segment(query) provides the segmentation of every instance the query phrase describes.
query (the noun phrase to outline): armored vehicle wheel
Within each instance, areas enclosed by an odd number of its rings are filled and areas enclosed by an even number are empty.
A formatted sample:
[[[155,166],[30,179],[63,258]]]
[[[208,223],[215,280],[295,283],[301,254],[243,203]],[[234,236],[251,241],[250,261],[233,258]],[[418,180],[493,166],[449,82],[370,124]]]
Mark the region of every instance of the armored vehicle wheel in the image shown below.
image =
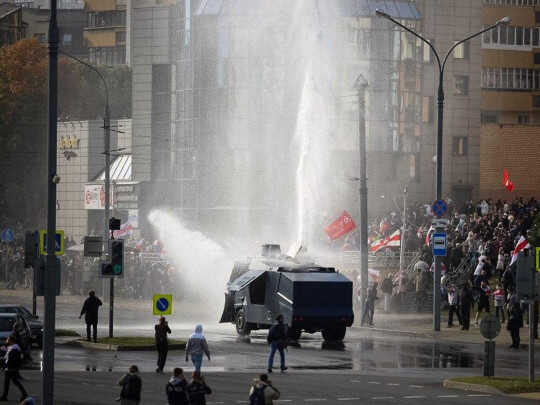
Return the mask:
[[[289,328],[288,331],[288,336],[290,340],[296,341],[300,339],[301,333],[302,333],[300,328]]]
[[[246,336],[250,334],[251,331],[248,325],[248,323],[246,319],[245,314],[243,309],[242,309],[237,312],[236,317],[236,324],[235,322],[237,333],[242,336]]]
[[[339,325],[341,326],[336,326],[332,328],[329,328],[322,330],[322,335],[325,341],[341,341],[344,339],[346,332],[346,327],[343,325]]]

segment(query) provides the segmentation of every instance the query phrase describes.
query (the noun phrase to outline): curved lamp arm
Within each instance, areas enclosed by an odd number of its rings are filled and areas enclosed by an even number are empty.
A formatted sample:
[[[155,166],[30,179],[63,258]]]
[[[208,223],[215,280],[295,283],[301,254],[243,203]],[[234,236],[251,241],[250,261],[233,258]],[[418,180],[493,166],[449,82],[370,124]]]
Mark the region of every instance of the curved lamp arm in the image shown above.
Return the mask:
[[[59,52],[64,55],[84,65],[95,72],[100,78],[102,81],[105,89],[106,103],[105,107],[106,111],[105,112],[105,116],[109,116],[109,92],[107,84],[105,79],[101,72],[94,66],[70,54],[59,48]]]

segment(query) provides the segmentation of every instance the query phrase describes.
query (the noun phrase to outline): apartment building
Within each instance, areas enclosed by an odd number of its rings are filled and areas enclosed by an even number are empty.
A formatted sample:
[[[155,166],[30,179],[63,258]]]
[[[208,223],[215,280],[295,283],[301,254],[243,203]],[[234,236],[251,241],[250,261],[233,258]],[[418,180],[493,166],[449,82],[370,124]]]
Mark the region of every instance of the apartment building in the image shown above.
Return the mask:
[[[126,14],[127,1],[123,0],[86,0],[87,24],[84,33],[85,42],[88,48],[88,59],[90,63],[98,65],[121,65],[127,63],[126,54]]]
[[[506,16],[511,18],[510,24],[500,26],[482,37],[482,75],[481,79],[482,93],[482,118],[480,160],[480,187],[482,196],[497,198],[511,198],[515,195],[524,196],[538,196],[540,180],[540,163],[537,155],[540,145],[540,0],[483,0],[482,23],[487,26]],[[503,187],[502,178],[504,169],[508,170],[515,189],[511,194]]]

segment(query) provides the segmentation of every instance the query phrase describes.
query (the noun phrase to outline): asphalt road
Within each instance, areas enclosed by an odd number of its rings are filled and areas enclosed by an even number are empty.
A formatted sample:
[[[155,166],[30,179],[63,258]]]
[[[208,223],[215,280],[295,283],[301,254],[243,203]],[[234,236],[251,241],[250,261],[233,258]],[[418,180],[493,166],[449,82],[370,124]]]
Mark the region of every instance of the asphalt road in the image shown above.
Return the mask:
[[[435,402],[439,405],[491,403],[490,405],[507,405],[510,400],[513,405],[534,403],[529,400],[454,390],[449,390],[442,387],[440,379],[436,377],[399,377],[383,375],[324,373],[303,373],[273,374],[271,378],[273,383],[283,394],[277,403],[287,405],[316,403],[333,404],[399,404],[430,405]],[[61,372],[56,374],[55,405],[90,405],[113,404],[120,388],[115,384],[122,375],[118,373]],[[254,373],[206,373],[206,381],[213,391],[207,400],[207,405],[248,403],[248,392]],[[168,376],[151,373],[142,373],[143,389],[141,405],[164,405],[166,401],[164,389]],[[25,384],[30,392],[39,392],[40,377],[38,372],[25,372]],[[14,389],[9,396],[14,399],[18,397],[18,393]]]

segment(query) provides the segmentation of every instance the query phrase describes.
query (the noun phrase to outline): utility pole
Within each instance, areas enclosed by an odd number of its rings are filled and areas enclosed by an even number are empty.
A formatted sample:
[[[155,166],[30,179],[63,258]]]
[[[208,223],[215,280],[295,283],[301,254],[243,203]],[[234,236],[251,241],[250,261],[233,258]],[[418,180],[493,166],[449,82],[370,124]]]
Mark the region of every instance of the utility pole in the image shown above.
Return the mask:
[[[44,324],[42,376],[42,405],[54,405],[54,362],[55,340],[55,317],[56,295],[55,281],[60,270],[59,260],[56,256],[56,186],[59,181],[57,174],[57,90],[58,68],[58,37],[57,14],[57,0],[51,0],[51,8],[48,34],[49,50],[48,95],[48,161],[47,184],[47,250],[44,280]]]
[[[399,290],[402,290],[404,276],[405,260],[405,248],[406,238],[405,238],[407,226],[407,194],[408,190],[407,186],[404,187],[403,204],[402,225],[400,241],[400,263]]]
[[[366,133],[365,110],[365,95],[368,82],[361,73],[356,80],[354,87],[358,92],[359,118],[359,125],[358,129],[359,137],[359,153],[360,175],[360,187],[359,191],[360,197],[360,254],[361,258],[360,263],[360,276],[361,280],[360,301],[361,317],[364,311],[365,301],[367,296],[368,276],[368,252],[367,197],[367,169],[366,146]]]
[[[110,135],[110,112],[108,98],[108,93],[107,98],[104,121],[104,130],[105,134],[104,138],[105,148],[105,179],[104,184],[105,188],[104,231],[105,229],[104,252],[106,252],[107,261],[110,261],[109,243],[110,233],[109,227],[110,211],[110,169],[111,163],[110,158],[111,158]],[[113,338],[114,301],[114,279],[112,276],[109,281],[109,338]]]

